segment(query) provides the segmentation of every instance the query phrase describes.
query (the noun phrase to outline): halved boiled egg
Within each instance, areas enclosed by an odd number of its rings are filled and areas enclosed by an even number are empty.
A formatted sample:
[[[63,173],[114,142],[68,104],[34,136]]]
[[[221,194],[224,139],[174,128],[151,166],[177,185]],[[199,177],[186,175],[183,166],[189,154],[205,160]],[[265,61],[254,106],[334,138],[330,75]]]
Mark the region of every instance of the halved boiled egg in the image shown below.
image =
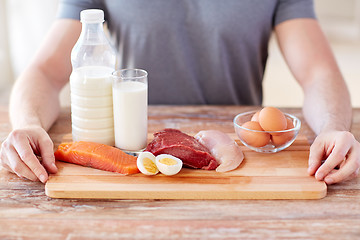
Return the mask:
[[[181,170],[183,163],[180,159],[171,155],[166,154],[162,154],[157,156],[156,157],[156,165],[160,172],[164,174],[165,175],[174,175],[178,173]]]
[[[138,157],[137,160],[137,166],[141,173],[145,174],[146,175],[154,175],[158,173],[159,171],[159,170],[156,165],[156,159],[154,155],[150,152],[141,152]]]

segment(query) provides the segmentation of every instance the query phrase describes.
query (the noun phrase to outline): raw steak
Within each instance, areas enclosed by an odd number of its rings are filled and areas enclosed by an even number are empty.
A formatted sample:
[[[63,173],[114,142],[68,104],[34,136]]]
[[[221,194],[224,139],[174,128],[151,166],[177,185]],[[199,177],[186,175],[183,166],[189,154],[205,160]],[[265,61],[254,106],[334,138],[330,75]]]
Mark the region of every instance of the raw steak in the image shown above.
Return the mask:
[[[151,152],[156,156],[162,154],[169,154],[179,158],[183,161],[183,165],[192,168],[198,168],[206,170],[211,170],[215,169],[218,165],[216,160],[205,146],[199,143],[195,138],[175,129],[165,129],[155,133],[153,141],[149,143],[149,144],[145,150]]]

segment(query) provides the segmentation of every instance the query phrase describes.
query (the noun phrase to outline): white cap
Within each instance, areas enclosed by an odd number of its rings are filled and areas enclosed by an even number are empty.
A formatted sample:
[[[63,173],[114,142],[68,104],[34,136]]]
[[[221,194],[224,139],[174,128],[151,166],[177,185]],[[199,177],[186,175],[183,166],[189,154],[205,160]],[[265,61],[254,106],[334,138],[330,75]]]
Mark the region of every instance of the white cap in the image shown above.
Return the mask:
[[[97,9],[88,9],[80,12],[80,19],[82,23],[100,23],[104,22],[104,14],[103,10]]]

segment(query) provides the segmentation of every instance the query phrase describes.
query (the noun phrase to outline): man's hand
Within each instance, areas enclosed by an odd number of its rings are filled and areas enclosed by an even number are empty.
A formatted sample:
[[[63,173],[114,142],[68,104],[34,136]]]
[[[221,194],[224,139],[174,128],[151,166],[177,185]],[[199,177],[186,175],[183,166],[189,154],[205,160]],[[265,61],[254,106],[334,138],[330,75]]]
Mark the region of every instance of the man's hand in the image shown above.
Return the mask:
[[[80,21],[72,19],[58,19],[53,24],[42,44],[29,65],[19,77],[16,81],[13,87],[10,102],[9,110],[10,120],[13,130],[2,144],[0,155],[0,165],[20,176],[34,181],[38,179],[42,182],[46,182],[48,178],[48,172],[54,173],[58,170],[54,164],[53,144],[46,131],[51,127],[58,117],[60,110],[59,92],[68,81],[72,69],[71,64],[71,50],[79,37],[81,30],[81,25]]]
[[[39,180],[44,183],[47,181],[48,177],[47,171],[51,173],[56,173],[57,171],[53,150],[53,143],[45,130],[40,127],[33,127],[31,128],[17,129],[11,132],[7,138],[2,144],[0,152],[0,164],[6,169],[16,174],[20,177],[35,181]]]
[[[328,184],[339,182],[348,179],[357,175],[359,170],[360,160],[360,148],[359,143],[349,131],[352,121],[352,110],[350,96],[348,89],[325,36],[320,27],[319,23],[314,19],[302,19],[294,19],[282,22],[275,27],[275,31],[278,39],[280,48],[291,71],[301,86],[304,92],[304,102],[303,111],[305,119],[313,131],[318,135],[311,147],[309,161],[309,175],[315,174],[316,179],[323,180]]]
[[[330,131],[328,132],[320,133],[314,141],[310,149],[309,164],[308,173],[311,175],[315,175],[316,180],[323,180],[328,184],[332,184],[351,179],[357,177],[359,173],[360,163],[360,144],[349,131]]]

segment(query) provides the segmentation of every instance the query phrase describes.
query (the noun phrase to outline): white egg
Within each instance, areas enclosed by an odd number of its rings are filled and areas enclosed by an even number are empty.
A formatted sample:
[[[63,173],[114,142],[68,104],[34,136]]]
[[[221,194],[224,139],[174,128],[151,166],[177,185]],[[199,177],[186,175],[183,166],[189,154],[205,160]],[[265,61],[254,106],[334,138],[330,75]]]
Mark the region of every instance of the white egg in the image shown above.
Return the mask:
[[[137,166],[140,172],[146,175],[154,175],[158,173],[159,171],[156,165],[156,159],[154,155],[150,152],[141,152],[138,157],[137,160]]]
[[[171,155],[166,154],[162,154],[157,156],[156,157],[156,165],[160,172],[164,174],[165,175],[174,175],[178,173],[181,170],[183,163],[180,159]]]

